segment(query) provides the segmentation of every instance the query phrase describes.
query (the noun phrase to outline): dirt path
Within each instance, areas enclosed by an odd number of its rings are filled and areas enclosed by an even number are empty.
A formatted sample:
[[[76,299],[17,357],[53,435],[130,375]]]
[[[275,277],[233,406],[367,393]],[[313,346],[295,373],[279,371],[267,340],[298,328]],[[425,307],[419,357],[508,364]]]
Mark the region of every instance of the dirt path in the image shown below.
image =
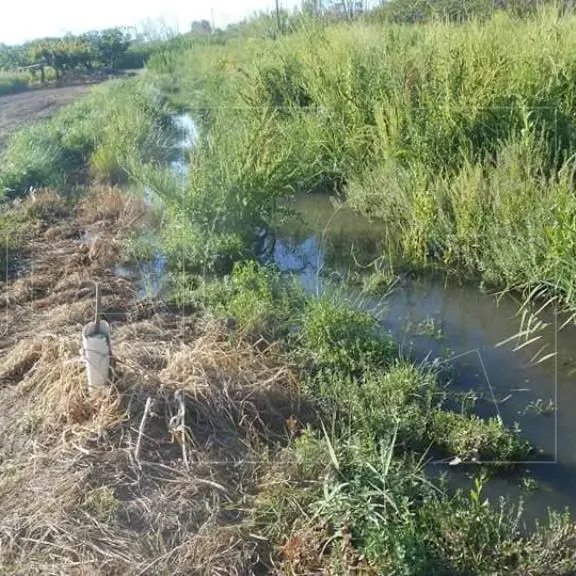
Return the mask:
[[[42,89],[0,97],[0,152],[9,134],[19,129],[28,123],[49,118],[60,108],[71,103],[90,90],[93,84],[86,84],[65,87]]]

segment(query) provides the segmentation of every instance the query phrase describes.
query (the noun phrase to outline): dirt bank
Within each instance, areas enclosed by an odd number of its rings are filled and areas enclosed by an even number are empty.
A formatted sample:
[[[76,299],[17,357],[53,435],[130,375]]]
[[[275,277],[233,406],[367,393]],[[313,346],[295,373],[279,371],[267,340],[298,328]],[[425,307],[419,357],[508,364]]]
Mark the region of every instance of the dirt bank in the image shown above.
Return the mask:
[[[71,103],[90,90],[93,84],[85,84],[65,87],[41,89],[0,97],[0,152],[9,134],[19,129],[26,124],[51,117],[57,110]]]

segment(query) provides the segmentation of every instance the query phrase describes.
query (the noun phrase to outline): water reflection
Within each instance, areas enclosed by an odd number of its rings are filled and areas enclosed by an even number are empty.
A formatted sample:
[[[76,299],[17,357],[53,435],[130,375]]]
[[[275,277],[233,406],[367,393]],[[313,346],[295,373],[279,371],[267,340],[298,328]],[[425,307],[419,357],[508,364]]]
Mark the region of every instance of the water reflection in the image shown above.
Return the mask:
[[[428,277],[407,281],[384,299],[367,295],[355,288],[347,287],[344,294],[358,306],[366,309],[382,311],[382,326],[401,342],[405,352],[415,359],[438,358],[442,363],[448,385],[459,391],[473,389],[482,399],[478,404],[478,412],[483,417],[499,415],[509,427],[518,422],[524,435],[542,451],[530,468],[538,481],[548,488],[527,496],[532,516],[539,514],[549,505],[559,508],[569,506],[576,513],[576,399],[573,355],[576,348],[576,330],[571,327],[555,335],[555,319],[551,310],[547,314],[548,326],[541,331],[538,342],[514,352],[515,342],[498,345],[520,331],[519,301],[509,294],[498,300],[495,296],[482,293],[475,284],[447,282],[445,277]],[[314,196],[296,200],[295,207],[302,217],[301,226],[291,229],[285,228],[277,231],[274,258],[280,269],[297,273],[308,292],[317,293],[343,289],[330,272],[337,271],[342,278],[382,255],[384,233],[381,227],[344,208],[336,208],[327,197]],[[518,496],[521,490],[511,481],[503,479],[492,485],[488,492]],[[557,357],[535,365],[533,355],[543,345],[550,351],[557,350]],[[551,412],[527,411],[527,407],[550,405],[556,407]]]

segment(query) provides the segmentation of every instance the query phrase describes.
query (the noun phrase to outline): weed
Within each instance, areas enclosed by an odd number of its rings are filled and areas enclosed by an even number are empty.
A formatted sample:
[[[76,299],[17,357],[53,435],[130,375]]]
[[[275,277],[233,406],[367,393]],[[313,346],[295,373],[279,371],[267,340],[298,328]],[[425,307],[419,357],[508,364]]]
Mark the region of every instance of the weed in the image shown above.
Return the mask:
[[[8,277],[9,271],[15,259],[13,256],[18,254],[23,243],[26,231],[26,228],[30,221],[25,209],[21,206],[12,206],[3,206],[0,210],[0,271],[3,279]]]
[[[443,338],[443,334],[442,327],[438,325],[437,321],[433,318],[427,318],[421,322],[417,330],[417,334],[440,340]]]
[[[94,516],[100,521],[107,523],[111,523],[115,515],[120,507],[120,503],[115,496],[113,489],[107,486],[102,486],[89,491],[86,495],[84,500],[83,507],[90,515]]]
[[[252,261],[236,264],[230,275],[221,280],[217,278],[196,279],[182,276],[177,280],[178,284],[172,298],[180,304],[191,303],[199,305],[226,319],[245,335],[259,333],[273,339],[286,337],[297,313],[302,308],[304,300],[301,290],[294,283],[283,281],[278,272]]]
[[[379,295],[379,296],[387,294],[391,291],[396,284],[398,279],[397,276],[390,272],[380,271],[382,272],[375,272],[371,274],[362,276],[362,288],[365,293],[369,295]]]
[[[521,412],[521,414],[535,413],[541,415],[548,415],[553,414],[555,410],[555,406],[554,402],[551,398],[546,402],[540,398],[536,400],[529,402],[525,408]]]
[[[437,445],[451,455],[457,456],[462,460],[471,459],[477,461],[495,461],[510,462],[526,460],[531,451],[530,444],[505,427],[498,417],[487,420],[483,420],[473,414],[468,416],[446,411],[438,411],[434,414],[431,433]]]
[[[521,485],[524,491],[531,493],[537,490],[539,486],[537,481],[532,477],[527,474],[522,477],[521,481]]]
[[[319,370],[327,368],[336,372],[355,373],[374,366],[384,366],[391,361],[396,347],[393,342],[378,326],[376,318],[368,313],[351,309],[343,302],[334,301],[327,297],[310,300],[303,316],[300,336],[301,340],[300,346],[311,363]]]
[[[47,224],[55,223],[61,220],[71,212],[71,206],[66,201],[66,199],[53,190],[46,189],[42,189],[30,195],[22,204],[22,208],[25,214],[25,217],[33,221],[38,220],[42,221]]]

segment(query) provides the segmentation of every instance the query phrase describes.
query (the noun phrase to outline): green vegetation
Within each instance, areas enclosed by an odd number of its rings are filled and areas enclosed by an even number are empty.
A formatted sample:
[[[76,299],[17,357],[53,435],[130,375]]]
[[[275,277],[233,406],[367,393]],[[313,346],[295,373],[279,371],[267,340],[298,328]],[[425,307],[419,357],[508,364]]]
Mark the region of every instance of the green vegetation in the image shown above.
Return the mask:
[[[8,70],[36,66],[41,69],[44,75],[44,68],[51,68],[58,79],[66,72],[82,69],[89,72],[98,67],[117,69],[119,62],[130,46],[130,39],[120,28],[91,32],[76,36],[70,35],[60,38],[49,38],[33,41],[20,46],[8,46],[0,45],[0,70]]]
[[[186,193],[187,219],[194,234],[223,237],[222,244],[252,245],[251,229],[274,219],[280,198],[313,190],[346,194],[350,206],[383,220],[388,230],[390,264],[436,264],[483,276],[486,281],[516,288],[528,287],[562,293],[565,300],[573,303],[572,221],[576,208],[572,191],[576,67],[573,61],[576,45],[574,16],[559,17],[555,10],[547,8],[530,19],[518,21],[506,13],[496,13],[488,22],[473,21],[458,25],[436,22],[415,26],[356,23],[330,25],[303,19],[297,32],[275,39],[255,36],[230,40],[224,45],[198,45],[153,56],[148,64],[173,88],[175,100],[191,109],[201,131]]]
[[[538,5],[530,0],[501,0],[497,3],[490,0],[474,0],[463,3],[456,0],[442,0],[432,3],[415,0],[393,0],[367,14],[370,21],[411,23],[435,20],[447,20],[455,22],[463,22],[475,19],[482,20],[488,19],[496,12],[507,12],[518,18],[529,17],[537,12]],[[551,1],[539,4],[552,4]]]
[[[0,206],[0,283],[11,276],[13,269],[19,267],[21,258],[29,256],[29,248],[27,244],[31,230],[39,226],[44,227],[58,222],[68,215],[73,208],[77,199],[71,198],[66,199],[52,190],[41,190],[32,198],[27,198],[23,201],[11,204],[5,203]]]
[[[32,87],[42,86],[53,80],[70,79],[82,76],[93,76],[102,72],[109,73],[125,70],[143,68],[152,54],[166,47],[166,41],[144,41],[140,38],[133,38],[119,28],[94,31],[75,36],[70,34],[60,38],[50,38],[40,39],[16,46],[0,45],[0,95],[19,92]]]
[[[0,169],[0,194],[10,198],[21,196],[31,188],[52,187],[62,191],[91,178],[104,182],[119,183],[127,180],[127,171],[131,162],[156,164],[167,160],[172,152],[176,130],[172,122],[170,110],[164,98],[155,90],[153,85],[139,79],[127,81],[115,81],[96,88],[87,96],[76,103],[62,110],[46,122],[27,127],[10,138],[1,158]]]
[[[20,92],[28,89],[30,85],[31,79],[29,75],[25,73],[9,72],[0,71],[0,96]]]
[[[22,215],[21,211],[12,209],[13,210],[3,210],[0,214],[0,271],[5,272],[11,260],[11,252],[18,247],[21,229],[26,220]]]
[[[269,539],[285,573],[307,573],[315,569],[344,574],[354,566],[368,574],[478,574],[562,573],[574,567],[576,561],[567,541],[574,532],[568,516],[551,514],[549,527],[542,526],[531,536],[523,536],[522,513],[506,502],[491,503],[481,495],[488,478],[480,474],[471,490],[450,495],[443,484],[429,481],[421,465],[429,452],[465,460],[497,460],[510,463],[529,457],[530,446],[496,419],[485,421],[473,415],[446,410],[447,393],[430,370],[418,369],[407,360],[399,360],[395,343],[378,329],[374,316],[352,312],[344,300],[305,298],[295,284],[282,282],[280,276],[268,268],[249,263],[236,266],[227,281],[196,282],[196,288],[179,296],[226,319],[233,327],[234,338],[266,334],[268,345],[280,345],[287,363],[294,366],[305,385],[301,401],[314,409],[300,412],[288,426],[293,439],[276,453],[251,507],[249,529]]]
[[[307,393],[325,408],[324,418],[334,421],[335,431],[343,435],[353,433],[372,440],[395,436],[396,445],[424,451],[432,446],[445,455],[458,456],[463,460],[473,453],[478,460],[498,460],[510,462],[526,459],[531,451],[530,446],[504,427],[499,419],[484,421],[472,414],[449,412],[445,408],[450,395],[437,381],[435,374],[417,369],[407,360],[399,360],[399,351],[393,340],[378,327],[377,317],[351,309],[348,302],[337,295],[320,299],[304,297],[297,285],[286,281],[276,272],[249,262],[235,267],[231,276],[224,281],[197,282],[192,292],[176,292],[181,302],[190,300],[231,321],[240,334],[264,334],[270,339],[284,341],[287,353],[297,365],[305,367],[304,379]]]
[[[222,527],[229,516],[242,530],[241,542],[266,542],[266,553],[283,574],[348,573],[415,575],[567,574],[576,569],[576,527],[568,516],[555,513],[528,535],[524,530],[521,504],[488,501],[483,495],[488,472],[503,472],[532,455],[533,447],[499,418],[481,419],[469,409],[453,410],[455,396],[430,365],[415,365],[382,328],[376,315],[355,310],[338,294],[311,298],[274,268],[254,262],[277,227],[292,222],[286,199],[311,192],[342,195],[355,210],[375,216],[383,224],[389,265],[441,265],[512,287],[534,287],[560,293],[572,305],[576,208],[573,191],[576,20],[548,10],[519,23],[506,13],[460,25],[432,22],[419,26],[295,19],[278,35],[269,16],[220,41],[180,39],[149,59],[150,74],[136,80],[107,84],[46,122],[13,135],[0,161],[0,186],[7,200],[25,195],[30,188],[47,186],[74,195],[75,185],[93,180],[122,183],[130,179],[146,185],[163,200],[167,225],[160,232],[171,266],[180,270],[170,305],[190,305],[204,322],[216,320],[222,331],[173,353],[164,340],[158,370],[149,380],[134,372],[128,405],[120,417],[120,402],[100,408],[119,434],[110,434],[98,420],[98,442],[123,442],[146,416],[138,406],[157,389],[154,434],[167,433],[157,419],[187,389],[188,415],[171,434],[179,439],[187,472],[186,433],[198,462],[217,478],[214,464],[234,442],[239,481],[227,465],[225,487],[213,480],[198,482],[186,496]],[[176,107],[191,110],[201,135],[190,155],[190,171],[182,185],[166,165],[173,151],[175,130],[170,116]],[[476,463],[479,474],[470,490],[453,491],[427,475],[424,464],[429,457]],[[96,521],[113,528],[125,505],[111,486],[91,486],[77,506]],[[287,395],[291,384],[297,401],[277,411],[274,393]],[[385,267],[367,286],[375,291],[390,281]],[[420,331],[438,338],[438,326],[428,321]],[[278,374],[287,374],[282,391],[271,388]],[[164,545],[152,563],[171,558]],[[205,486],[219,490],[218,498],[203,495]],[[43,216],[45,211],[29,207],[26,217]],[[209,522],[192,522],[195,534]],[[39,380],[49,390],[53,380],[45,376]],[[145,346],[140,356],[147,359],[153,351]],[[167,446],[158,441],[154,458]],[[178,532],[183,508],[176,512]]]
[[[305,573],[314,569],[336,574],[346,574],[354,567],[359,573],[413,575],[559,574],[569,573],[575,563],[568,546],[553,542],[554,535],[567,530],[567,517],[560,515],[551,515],[549,523],[532,536],[524,538],[517,513],[503,502],[493,507],[483,496],[484,481],[481,476],[469,492],[460,492],[451,498],[444,496],[425,480],[414,464],[391,456],[392,446],[388,443],[369,447],[355,439],[335,444],[320,434],[305,433],[294,443],[292,476],[284,475],[282,485],[268,488],[259,497],[256,519],[258,527],[273,538],[281,530],[291,535],[283,549],[285,573]],[[293,479],[298,470],[299,478],[321,477],[320,485],[312,482],[299,484]],[[312,511],[302,520],[302,510]]]
[[[249,34],[218,44],[181,45],[151,58],[148,68],[158,73],[174,102],[191,110],[201,134],[191,156],[190,178],[182,190],[149,175],[145,177],[169,204],[171,224],[164,232],[171,257],[189,271],[202,271],[205,278],[187,282],[179,295],[223,316],[242,333],[271,333],[302,377],[305,399],[314,406],[314,418],[284,455],[295,468],[285,467],[270,481],[275,488],[258,493],[254,519],[260,531],[281,547],[286,572],[326,570],[344,574],[351,563],[381,574],[483,574],[562,573],[574,569],[575,559],[565,538],[573,529],[568,517],[551,514],[550,528],[538,528],[531,537],[523,536],[521,513],[502,500],[497,506],[482,499],[482,476],[470,493],[447,494],[437,483],[427,480],[421,465],[428,454],[464,461],[512,462],[529,458],[532,448],[498,418],[483,420],[472,413],[449,411],[450,395],[431,370],[414,367],[378,328],[376,319],[328,299],[310,300],[274,289],[279,281],[270,271],[238,265],[227,282],[206,281],[205,272],[219,272],[258,253],[258,229],[269,229],[286,219],[285,199],[310,192],[340,193],[352,208],[381,220],[388,244],[385,256],[393,266],[442,266],[513,288],[538,288],[574,304],[571,278],[574,201],[572,191],[574,141],[574,20],[547,9],[522,22],[505,13],[459,25],[437,22],[416,26],[359,22],[331,24],[303,19],[291,35]],[[303,509],[313,511],[298,528]]]

